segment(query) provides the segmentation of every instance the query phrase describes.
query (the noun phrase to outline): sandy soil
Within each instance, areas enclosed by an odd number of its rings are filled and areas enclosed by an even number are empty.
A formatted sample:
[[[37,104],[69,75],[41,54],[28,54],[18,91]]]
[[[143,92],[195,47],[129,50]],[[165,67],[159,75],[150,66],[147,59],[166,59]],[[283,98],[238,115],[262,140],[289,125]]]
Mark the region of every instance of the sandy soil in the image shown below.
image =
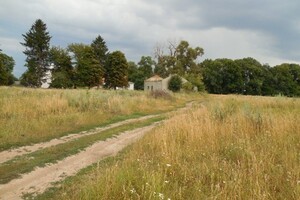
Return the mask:
[[[134,122],[147,119],[158,116],[159,115],[150,115],[148,116],[141,117],[139,118],[126,120],[108,125],[109,126],[95,128],[91,130],[87,131],[83,131],[75,134],[72,134],[58,138],[53,139],[49,141],[28,146],[24,146],[19,148],[9,150],[0,152],[0,164],[12,159],[17,156],[21,156],[22,155],[31,153],[35,151],[53,146],[71,141],[87,135],[90,135],[98,133],[115,127]]]
[[[141,128],[130,131],[125,132],[116,137],[103,141],[98,142],[87,148],[83,151],[75,155],[66,158],[58,163],[52,164],[42,168],[37,168],[33,171],[29,173],[24,175],[19,179],[15,179],[8,183],[0,186],[0,199],[7,200],[11,200],[20,199],[24,193],[40,193],[44,192],[47,188],[51,186],[51,183],[63,180],[68,176],[74,175],[80,170],[92,164],[97,162],[102,159],[114,155],[128,145],[132,143],[138,139],[147,132],[153,128],[159,123],[155,123],[155,124]]]

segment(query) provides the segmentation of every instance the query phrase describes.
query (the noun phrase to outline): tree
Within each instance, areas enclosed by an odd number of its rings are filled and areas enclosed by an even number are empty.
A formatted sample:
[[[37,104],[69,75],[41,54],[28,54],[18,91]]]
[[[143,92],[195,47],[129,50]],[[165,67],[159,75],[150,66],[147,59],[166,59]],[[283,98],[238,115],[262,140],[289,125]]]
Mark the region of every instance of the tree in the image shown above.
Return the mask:
[[[143,72],[145,78],[151,78],[149,77],[153,76],[153,68],[155,64],[155,61],[149,56],[142,56],[140,61],[138,62],[139,70]]]
[[[27,48],[25,50],[23,53],[27,56],[25,65],[28,69],[21,77],[22,81],[21,81],[24,85],[28,86],[41,87],[42,83],[46,81],[46,73],[49,69],[49,51],[50,41],[51,37],[47,31],[47,27],[45,23],[40,19],[35,21],[28,33],[22,35],[24,38],[24,43],[20,43]]]
[[[177,45],[171,42],[169,42],[168,51],[169,49],[169,54],[167,55],[163,55],[163,51],[161,47],[157,47],[155,50],[155,54],[157,59],[157,64],[154,71],[158,74],[163,77],[167,77],[170,74],[177,74],[181,76],[183,76],[187,74],[188,73],[200,73],[200,69],[197,61],[198,57],[203,56],[204,52],[203,48],[199,47],[194,48],[190,47],[188,42],[183,40]]]
[[[0,51],[0,85],[12,85],[14,82],[15,78],[12,73],[14,68],[15,62],[13,58],[5,54]]]
[[[74,73],[74,79],[75,87],[78,86],[84,87],[87,86],[90,88],[94,86],[98,86],[102,83],[102,79],[104,75],[104,68],[96,57],[93,49],[91,46],[83,44],[72,44],[70,45],[69,45],[68,49],[73,55],[74,64],[75,68]]]
[[[299,82],[300,74],[300,66],[295,64],[291,64],[283,63],[285,64],[278,65],[270,69],[273,76],[273,79],[275,94],[282,94],[288,96],[295,96],[300,95],[300,86]]]
[[[127,87],[128,85],[128,64],[124,54],[120,51],[116,51],[109,54],[107,62],[106,74],[105,75],[105,82],[106,87],[116,89],[116,87]]]
[[[96,59],[98,60],[100,64],[104,67],[107,59],[108,49],[104,40],[99,34],[93,42],[92,41],[91,47],[92,47],[95,54]]]
[[[168,87],[168,89],[174,92],[176,92],[180,91],[180,90],[182,86],[182,82],[181,77],[177,75],[173,75],[170,79]]]
[[[188,83],[191,83],[193,87],[196,86],[199,92],[203,92],[205,89],[205,87],[202,79],[203,79],[201,74],[199,73],[190,73],[185,76],[185,77],[188,81]]]
[[[71,61],[71,57],[68,52],[68,51],[62,48],[58,47],[52,47],[50,50],[50,63],[52,64],[53,68],[52,70],[51,68],[52,74],[52,81],[50,85],[50,87],[59,88],[69,88],[73,87],[74,70]]]
[[[134,89],[137,90],[143,90],[144,88],[144,83],[145,77],[143,73],[134,62],[130,61],[128,63],[128,81],[130,81],[134,83]]]
[[[203,68],[203,80],[206,88],[208,92],[218,94],[223,94],[236,93],[240,94],[242,91],[242,87],[243,83],[242,78],[242,73],[240,68],[233,60],[229,59],[217,59],[215,60],[206,60],[201,64]]]
[[[241,69],[243,81],[242,79],[242,94],[249,95],[261,95],[262,93],[262,87],[264,80],[264,69],[262,65],[256,60],[252,58],[245,58],[237,60],[234,61],[239,67]]]

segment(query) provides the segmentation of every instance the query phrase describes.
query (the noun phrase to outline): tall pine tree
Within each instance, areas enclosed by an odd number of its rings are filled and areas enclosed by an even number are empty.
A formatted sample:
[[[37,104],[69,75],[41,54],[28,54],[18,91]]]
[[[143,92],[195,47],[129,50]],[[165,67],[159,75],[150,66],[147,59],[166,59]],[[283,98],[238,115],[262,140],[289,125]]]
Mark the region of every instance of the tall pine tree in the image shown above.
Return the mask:
[[[101,35],[97,36],[95,40],[94,39],[91,45],[91,47],[92,47],[95,54],[96,58],[104,68],[105,66],[106,61],[107,59],[108,49],[105,42],[101,36],[99,36]]]
[[[49,69],[49,53],[50,41],[51,37],[47,31],[47,27],[45,23],[40,19],[35,21],[28,33],[22,35],[24,38],[24,43],[20,43],[27,48],[25,50],[23,53],[27,56],[25,66],[27,67],[27,71],[22,75],[21,79],[21,83],[27,86],[40,87],[45,80],[46,82],[46,73]]]

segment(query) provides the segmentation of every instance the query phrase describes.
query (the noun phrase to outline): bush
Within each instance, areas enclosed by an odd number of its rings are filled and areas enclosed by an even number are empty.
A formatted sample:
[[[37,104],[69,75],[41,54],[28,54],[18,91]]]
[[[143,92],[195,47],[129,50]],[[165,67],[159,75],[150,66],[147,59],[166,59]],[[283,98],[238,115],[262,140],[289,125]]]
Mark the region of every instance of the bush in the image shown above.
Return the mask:
[[[170,100],[172,99],[172,97],[168,92],[161,90],[155,90],[150,92],[150,96],[156,99],[159,98]]]
[[[182,82],[181,78],[177,75],[173,75],[175,76],[172,76],[169,82],[168,89],[174,92],[176,92],[180,91],[180,90],[182,86]]]
[[[188,82],[187,82],[183,84],[182,87],[184,90],[189,92],[194,91],[194,87],[192,83]]]

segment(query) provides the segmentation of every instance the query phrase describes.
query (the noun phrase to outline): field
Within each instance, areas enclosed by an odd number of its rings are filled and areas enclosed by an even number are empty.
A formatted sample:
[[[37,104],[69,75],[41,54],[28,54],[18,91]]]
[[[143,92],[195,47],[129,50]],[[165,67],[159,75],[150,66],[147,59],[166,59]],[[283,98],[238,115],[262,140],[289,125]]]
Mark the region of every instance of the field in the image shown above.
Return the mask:
[[[300,199],[300,99],[277,97],[225,96],[211,96],[190,109],[172,117],[159,127],[147,135],[140,141],[131,146],[118,156],[97,164],[78,175],[65,181],[59,189],[51,190],[38,198],[69,199]]]
[[[100,90],[46,90],[4,87],[0,87],[0,150],[4,150],[10,148],[44,141],[81,130],[89,129],[93,127],[140,116],[164,112],[175,108],[179,106],[184,106],[184,103],[190,98],[186,95],[180,95],[170,100],[162,98],[155,98],[143,92],[112,91]]]
[[[21,174],[31,172],[38,166],[46,168],[49,163],[55,163],[71,155],[76,155],[97,141],[116,138],[122,133],[151,125],[155,127],[143,137],[113,157],[109,157],[83,169],[78,174],[58,182],[56,186],[39,195],[27,193],[22,196],[31,199],[126,199],[263,199],[300,199],[300,98],[246,96],[228,95],[173,94],[169,96],[159,94],[153,95],[144,92],[92,90],[44,90],[2,87],[0,91],[0,151],[14,147],[28,145],[32,143],[46,142],[51,139],[86,130],[77,139],[66,141],[58,145],[49,146],[19,156],[0,164],[0,195],[4,187]],[[102,127],[109,124],[116,125],[105,130],[89,132],[89,129],[98,126]],[[192,101],[192,105],[175,112],[169,112],[185,105]],[[123,124],[117,123],[129,119],[139,119],[139,121],[129,121]],[[152,123],[166,119],[157,126]],[[147,115],[151,118],[140,118]]]

